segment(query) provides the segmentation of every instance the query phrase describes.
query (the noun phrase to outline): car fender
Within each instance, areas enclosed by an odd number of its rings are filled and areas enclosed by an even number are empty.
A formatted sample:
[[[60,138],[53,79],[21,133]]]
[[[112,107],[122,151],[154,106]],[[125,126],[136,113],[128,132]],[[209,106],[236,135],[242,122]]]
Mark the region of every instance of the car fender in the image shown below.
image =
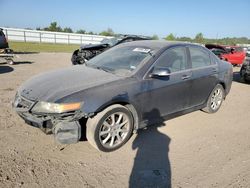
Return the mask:
[[[96,101],[98,100],[94,100],[95,97],[92,98],[92,97],[88,99],[89,103],[84,104],[82,110],[85,114],[85,116],[89,117],[93,117],[94,116],[98,113],[102,111],[108,107],[115,104],[120,104],[127,107],[131,113],[133,117],[134,125],[134,130],[137,130],[139,126],[139,121],[140,123],[141,115],[137,112],[140,112],[140,105],[134,101],[131,101],[127,93],[120,93],[112,97],[109,96],[105,96],[105,98],[102,93],[102,100]]]

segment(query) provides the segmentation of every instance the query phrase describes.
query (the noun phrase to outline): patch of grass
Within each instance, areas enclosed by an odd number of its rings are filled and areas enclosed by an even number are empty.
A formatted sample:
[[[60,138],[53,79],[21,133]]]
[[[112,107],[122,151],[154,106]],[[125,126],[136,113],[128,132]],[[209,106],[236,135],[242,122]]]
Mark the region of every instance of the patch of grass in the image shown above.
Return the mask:
[[[42,43],[36,43],[26,42],[28,43],[22,42],[17,42],[9,41],[9,47],[15,51],[13,52],[69,52],[73,53],[72,52],[80,47],[80,45],[66,44],[60,44]]]

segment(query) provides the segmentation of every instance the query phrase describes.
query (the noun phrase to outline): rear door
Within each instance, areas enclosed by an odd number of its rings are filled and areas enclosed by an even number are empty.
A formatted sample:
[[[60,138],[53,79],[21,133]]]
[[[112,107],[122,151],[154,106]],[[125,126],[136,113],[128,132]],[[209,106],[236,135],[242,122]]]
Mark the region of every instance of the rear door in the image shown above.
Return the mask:
[[[191,98],[191,106],[198,106],[204,104],[207,100],[211,92],[215,86],[217,82],[218,78],[218,64],[213,59],[211,62],[210,54],[209,52],[201,47],[195,46],[189,46],[189,50],[192,67],[192,77]]]

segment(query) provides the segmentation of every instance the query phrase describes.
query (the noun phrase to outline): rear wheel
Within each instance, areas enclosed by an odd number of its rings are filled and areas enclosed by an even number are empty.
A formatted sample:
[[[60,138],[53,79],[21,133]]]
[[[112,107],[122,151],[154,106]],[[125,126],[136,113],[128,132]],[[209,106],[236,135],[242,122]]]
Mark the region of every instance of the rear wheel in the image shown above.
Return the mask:
[[[87,122],[87,133],[86,135],[89,142],[89,143],[97,149],[102,151],[107,152],[113,151],[119,148],[127,142],[132,134],[133,128],[133,118],[131,112],[125,107],[121,105],[116,104],[109,107],[102,111],[92,118],[89,118]]]
[[[217,84],[211,93],[207,101],[207,106],[204,108],[202,110],[208,113],[214,113],[218,111],[221,106],[224,99],[225,93],[223,86],[221,84]]]

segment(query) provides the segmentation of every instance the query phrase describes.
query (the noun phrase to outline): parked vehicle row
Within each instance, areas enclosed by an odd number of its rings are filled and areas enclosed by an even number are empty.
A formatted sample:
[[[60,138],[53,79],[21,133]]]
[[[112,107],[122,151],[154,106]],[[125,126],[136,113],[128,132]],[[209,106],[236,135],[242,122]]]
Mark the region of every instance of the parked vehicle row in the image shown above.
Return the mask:
[[[176,116],[200,109],[208,113],[214,113],[218,111],[231,88],[233,71],[231,65],[215,56],[211,51],[204,47],[188,43],[143,40],[120,44],[91,59],[81,66],[74,66],[36,76],[23,84],[18,90],[13,105],[16,111],[28,124],[40,128],[46,133],[53,133],[57,141],[61,143],[75,143],[80,140],[83,127],[86,126],[86,136],[91,145],[102,151],[109,152],[117,149],[127,142],[134,131],[149,125],[160,122],[164,119]]]

